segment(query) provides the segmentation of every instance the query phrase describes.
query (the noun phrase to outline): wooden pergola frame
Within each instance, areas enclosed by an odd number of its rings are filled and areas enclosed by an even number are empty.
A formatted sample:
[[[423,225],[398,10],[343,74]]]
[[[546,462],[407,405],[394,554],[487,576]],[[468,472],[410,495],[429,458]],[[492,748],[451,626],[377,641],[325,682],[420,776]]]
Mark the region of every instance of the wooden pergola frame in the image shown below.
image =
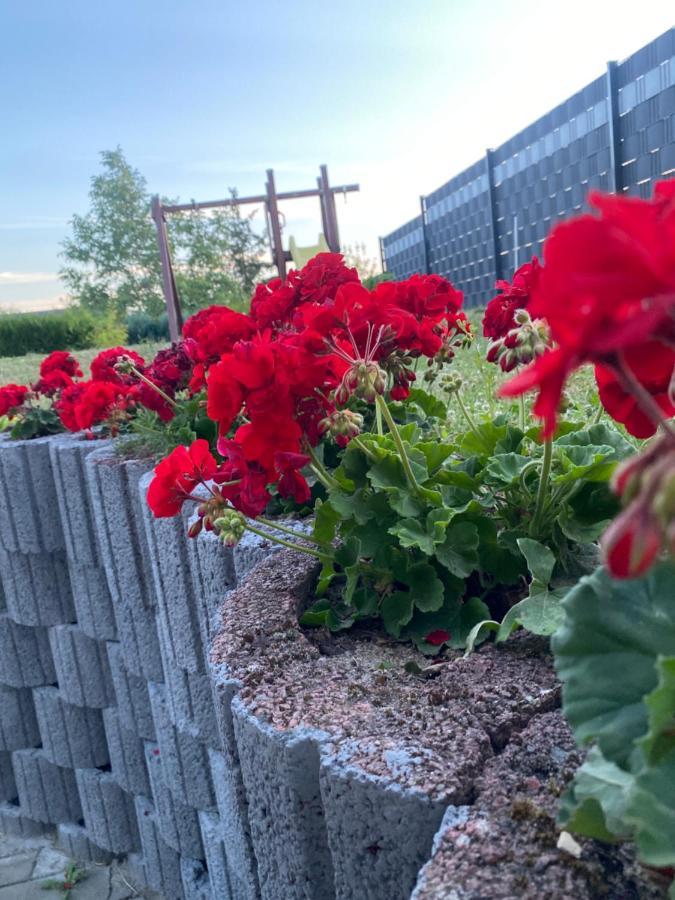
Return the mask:
[[[340,247],[335,195],[358,191],[358,183],[331,187],[329,182],[327,166],[321,165],[316,188],[312,189],[277,193],[275,184],[274,171],[268,168],[264,194],[246,197],[236,197],[220,200],[170,205],[164,205],[156,194],[152,200],[151,214],[156,226],[159,252],[162,271],[162,284],[168,318],[170,338],[174,341],[179,339],[183,322],[179,296],[176,287],[168,238],[166,214],[197,210],[257,204],[265,205],[266,221],[273,261],[281,278],[286,276],[286,265],[291,259],[291,254],[283,249],[280,216],[278,205],[280,201],[318,197],[320,201],[322,227],[326,242],[332,252],[340,252]]]

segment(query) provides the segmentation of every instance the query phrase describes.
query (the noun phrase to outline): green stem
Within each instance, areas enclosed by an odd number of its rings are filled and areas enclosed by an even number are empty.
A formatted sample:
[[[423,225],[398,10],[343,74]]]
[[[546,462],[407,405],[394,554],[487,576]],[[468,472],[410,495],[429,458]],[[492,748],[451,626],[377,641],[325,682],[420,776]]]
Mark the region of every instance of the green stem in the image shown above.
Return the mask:
[[[320,542],[311,536],[302,532],[298,532],[292,528],[273,521],[258,515],[255,520],[255,521],[267,527],[275,529],[281,532],[320,546]]]
[[[408,482],[410,486],[415,492],[419,493],[421,489],[412,470],[411,464],[401,437],[396,423],[391,414],[383,397],[379,393],[376,397],[376,405],[381,410],[383,417],[386,422],[398,451],[401,462]]]
[[[311,548],[288,541],[282,538],[259,529],[250,524],[249,520],[245,520],[245,525],[246,529],[259,536],[285,547],[314,557],[324,562],[328,561],[332,558],[329,555],[321,553]]]
[[[487,450],[485,441],[478,428],[473,418],[469,412],[460,395],[460,391],[456,391],[456,396],[460,409],[471,430]]]
[[[362,452],[366,454],[371,461],[376,462],[378,461],[378,456],[369,448],[364,444],[358,436],[351,439],[351,443],[355,444]]]
[[[174,409],[178,409],[178,404],[153,382],[149,379],[134,366],[130,366],[131,369],[134,375],[157,393]]]
[[[382,418],[382,414],[378,405],[376,404],[375,410],[376,418],[376,423],[377,433],[380,437],[384,434]]]
[[[543,514],[551,467],[553,443],[551,438],[544,442],[544,450],[539,484],[537,493],[535,510],[531,524],[530,531],[530,536],[533,537],[538,533],[541,518]]]
[[[601,403],[599,403],[598,409],[595,415],[592,420],[591,424],[594,425],[599,423],[604,413],[604,409]]]
[[[524,432],[525,430],[526,415],[525,398],[524,394],[519,395],[519,426],[520,430]]]
[[[318,479],[327,489],[332,488],[340,488],[340,483],[330,475],[312,447],[308,442],[305,446],[306,450],[312,461],[310,467]]]

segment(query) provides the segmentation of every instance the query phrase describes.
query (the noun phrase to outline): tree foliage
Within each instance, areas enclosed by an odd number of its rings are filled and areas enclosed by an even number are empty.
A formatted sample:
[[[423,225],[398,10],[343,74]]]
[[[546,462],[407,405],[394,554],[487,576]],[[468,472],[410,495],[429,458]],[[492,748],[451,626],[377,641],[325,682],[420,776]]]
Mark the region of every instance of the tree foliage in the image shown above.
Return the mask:
[[[71,221],[71,235],[63,241],[62,254],[65,261],[61,274],[74,299],[84,307],[98,313],[113,309],[120,319],[135,311],[142,311],[156,317],[164,308],[156,231],[150,215],[151,198],[145,177],[128,163],[121,148],[101,153],[102,171],[91,179],[89,211],[83,215],[74,215]],[[168,228],[176,283],[183,310],[188,314],[206,305],[216,303],[245,308],[254,285],[265,269],[263,239],[253,231],[251,217],[242,217],[238,206],[205,213],[197,210],[168,216]]]

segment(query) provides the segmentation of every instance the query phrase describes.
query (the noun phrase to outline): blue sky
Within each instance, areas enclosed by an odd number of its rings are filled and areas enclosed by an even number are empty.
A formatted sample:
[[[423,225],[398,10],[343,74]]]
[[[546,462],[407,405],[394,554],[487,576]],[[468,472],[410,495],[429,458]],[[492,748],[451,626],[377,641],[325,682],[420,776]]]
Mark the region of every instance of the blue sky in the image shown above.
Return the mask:
[[[82,0],[0,0],[0,100],[3,120],[0,141],[0,307],[43,307],[64,293],[57,279],[59,246],[72,213],[86,211],[89,179],[98,169],[98,152],[121,144],[130,162],[146,176],[151,191],[186,199],[213,199],[235,185],[241,194],[262,192],[266,167],[275,167],[279,191],[313,186],[320,162],[328,163],[332,182],[361,182],[361,193],[337,204],[343,242],[364,241],[375,256],[377,235],[386,233],[417,212],[419,195],[430,191],[602,72],[606,59],[625,57],[674,24],[673,0],[644,0],[626,16],[616,3],[570,0],[563,4],[528,0],[418,0],[414,3],[378,0],[335,0],[330,4],[306,0],[116,0],[115,4]],[[287,234],[311,244],[319,228],[318,207],[309,201],[285,206]]]

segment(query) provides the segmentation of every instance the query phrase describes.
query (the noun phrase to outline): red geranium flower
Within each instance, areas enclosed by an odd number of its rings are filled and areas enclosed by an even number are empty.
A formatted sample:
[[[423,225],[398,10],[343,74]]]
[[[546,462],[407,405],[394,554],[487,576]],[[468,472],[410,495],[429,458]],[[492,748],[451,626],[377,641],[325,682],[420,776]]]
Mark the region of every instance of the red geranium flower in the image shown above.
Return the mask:
[[[23,404],[28,391],[27,387],[10,383],[0,388],[0,415],[12,415],[12,411]]]
[[[53,395],[71,385],[74,382],[68,373],[57,369],[53,369],[42,376],[33,386],[34,391],[48,397]]]
[[[107,419],[127,392],[125,386],[111,382],[101,381],[92,381],[78,383],[76,387],[84,387],[74,403],[74,419],[79,430],[87,430]]]
[[[622,511],[618,517],[611,523],[601,540],[601,545],[605,554],[607,565],[612,575],[617,578],[633,578],[638,577],[648,570],[660,552],[663,541],[662,531],[657,522],[650,514],[649,508],[644,505],[642,498],[638,497]]]
[[[299,504],[307,503],[311,497],[311,491],[305,478],[298,471],[310,462],[310,457],[299,453],[289,452],[277,452],[274,457],[274,466],[279,477],[278,486],[279,494],[283,497],[291,497]]]
[[[176,516],[197,485],[213,478],[218,468],[216,461],[210,451],[208,441],[197,438],[190,447],[179,446],[156,466],[154,477],[148,488],[147,501],[155,517],[171,517]]]
[[[133,374],[125,374],[118,372],[115,366],[122,357],[129,357],[137,369],[143,370],[145,365],[144,359],[134,351],[119,346],[102,351],[92,360],[90,368],[93,382],[108,382],[119,385],[130,385],[135,383],[137,379]]]
[[[666,418],[675,417],[675,404],[672,399],[673,379],[675,375],[675,351],[658,341],[649,341],[637,348],[631,348],[624,353],[624,362],[647,392],[652,396]],[[606,366],[595,366],[595,375],[601,403],[614,420],[624,424],[629,433],[639,438],[648,438],[656,432],[656,425],[644,412],[633,394],[628,393],[614,371]]]
[[[544,419],[544,434],[549,437],[555,429],[558,406],[565,382],[570,373],[587,361],[602,365],[615,364],[618,354],[633,348],[636,354],[652,340],[675,341],[675,329],[672,316],[675,309],[675,181],[657,184],[653,200],[591,194],[590,201],[600,212],[599,216],[584,215],[555,227],[544,247],[545,262],[528,308],[532,316],[546,318],[557,348],[547,353],[500,389],[502,396],[514,396],[538,387],[540,394],[533,410]]]
[[[431,631],[425,638],[425,642],[435,646],[439,646],[449,641],[451,636],[449,632],[442,629]]]
[[[89,382],[76,382],[65,388],[60,395],[54,406],[65,428],[74,432],[79,430],[76,415],[76,408],[78,402],[87,388]]]
[[[71,355],[69,351],[53,351],[41,362],[40,369],[40,375],[44,377],[54,371],[63,372],[72,378],[81,377],[83,373],[80,368],[78,361]]]
[[[519,309],[528,307],[533,288],[537,282],[541,269],[537,256],[519,268],[515,273],[511,282],[504,280],[497,281],[496,287],[501,293],[494,297],[488,304],[482,321],[483,327],[483,335],[494,340],[506,337],[509,331],[515,327],[514,313]]]

